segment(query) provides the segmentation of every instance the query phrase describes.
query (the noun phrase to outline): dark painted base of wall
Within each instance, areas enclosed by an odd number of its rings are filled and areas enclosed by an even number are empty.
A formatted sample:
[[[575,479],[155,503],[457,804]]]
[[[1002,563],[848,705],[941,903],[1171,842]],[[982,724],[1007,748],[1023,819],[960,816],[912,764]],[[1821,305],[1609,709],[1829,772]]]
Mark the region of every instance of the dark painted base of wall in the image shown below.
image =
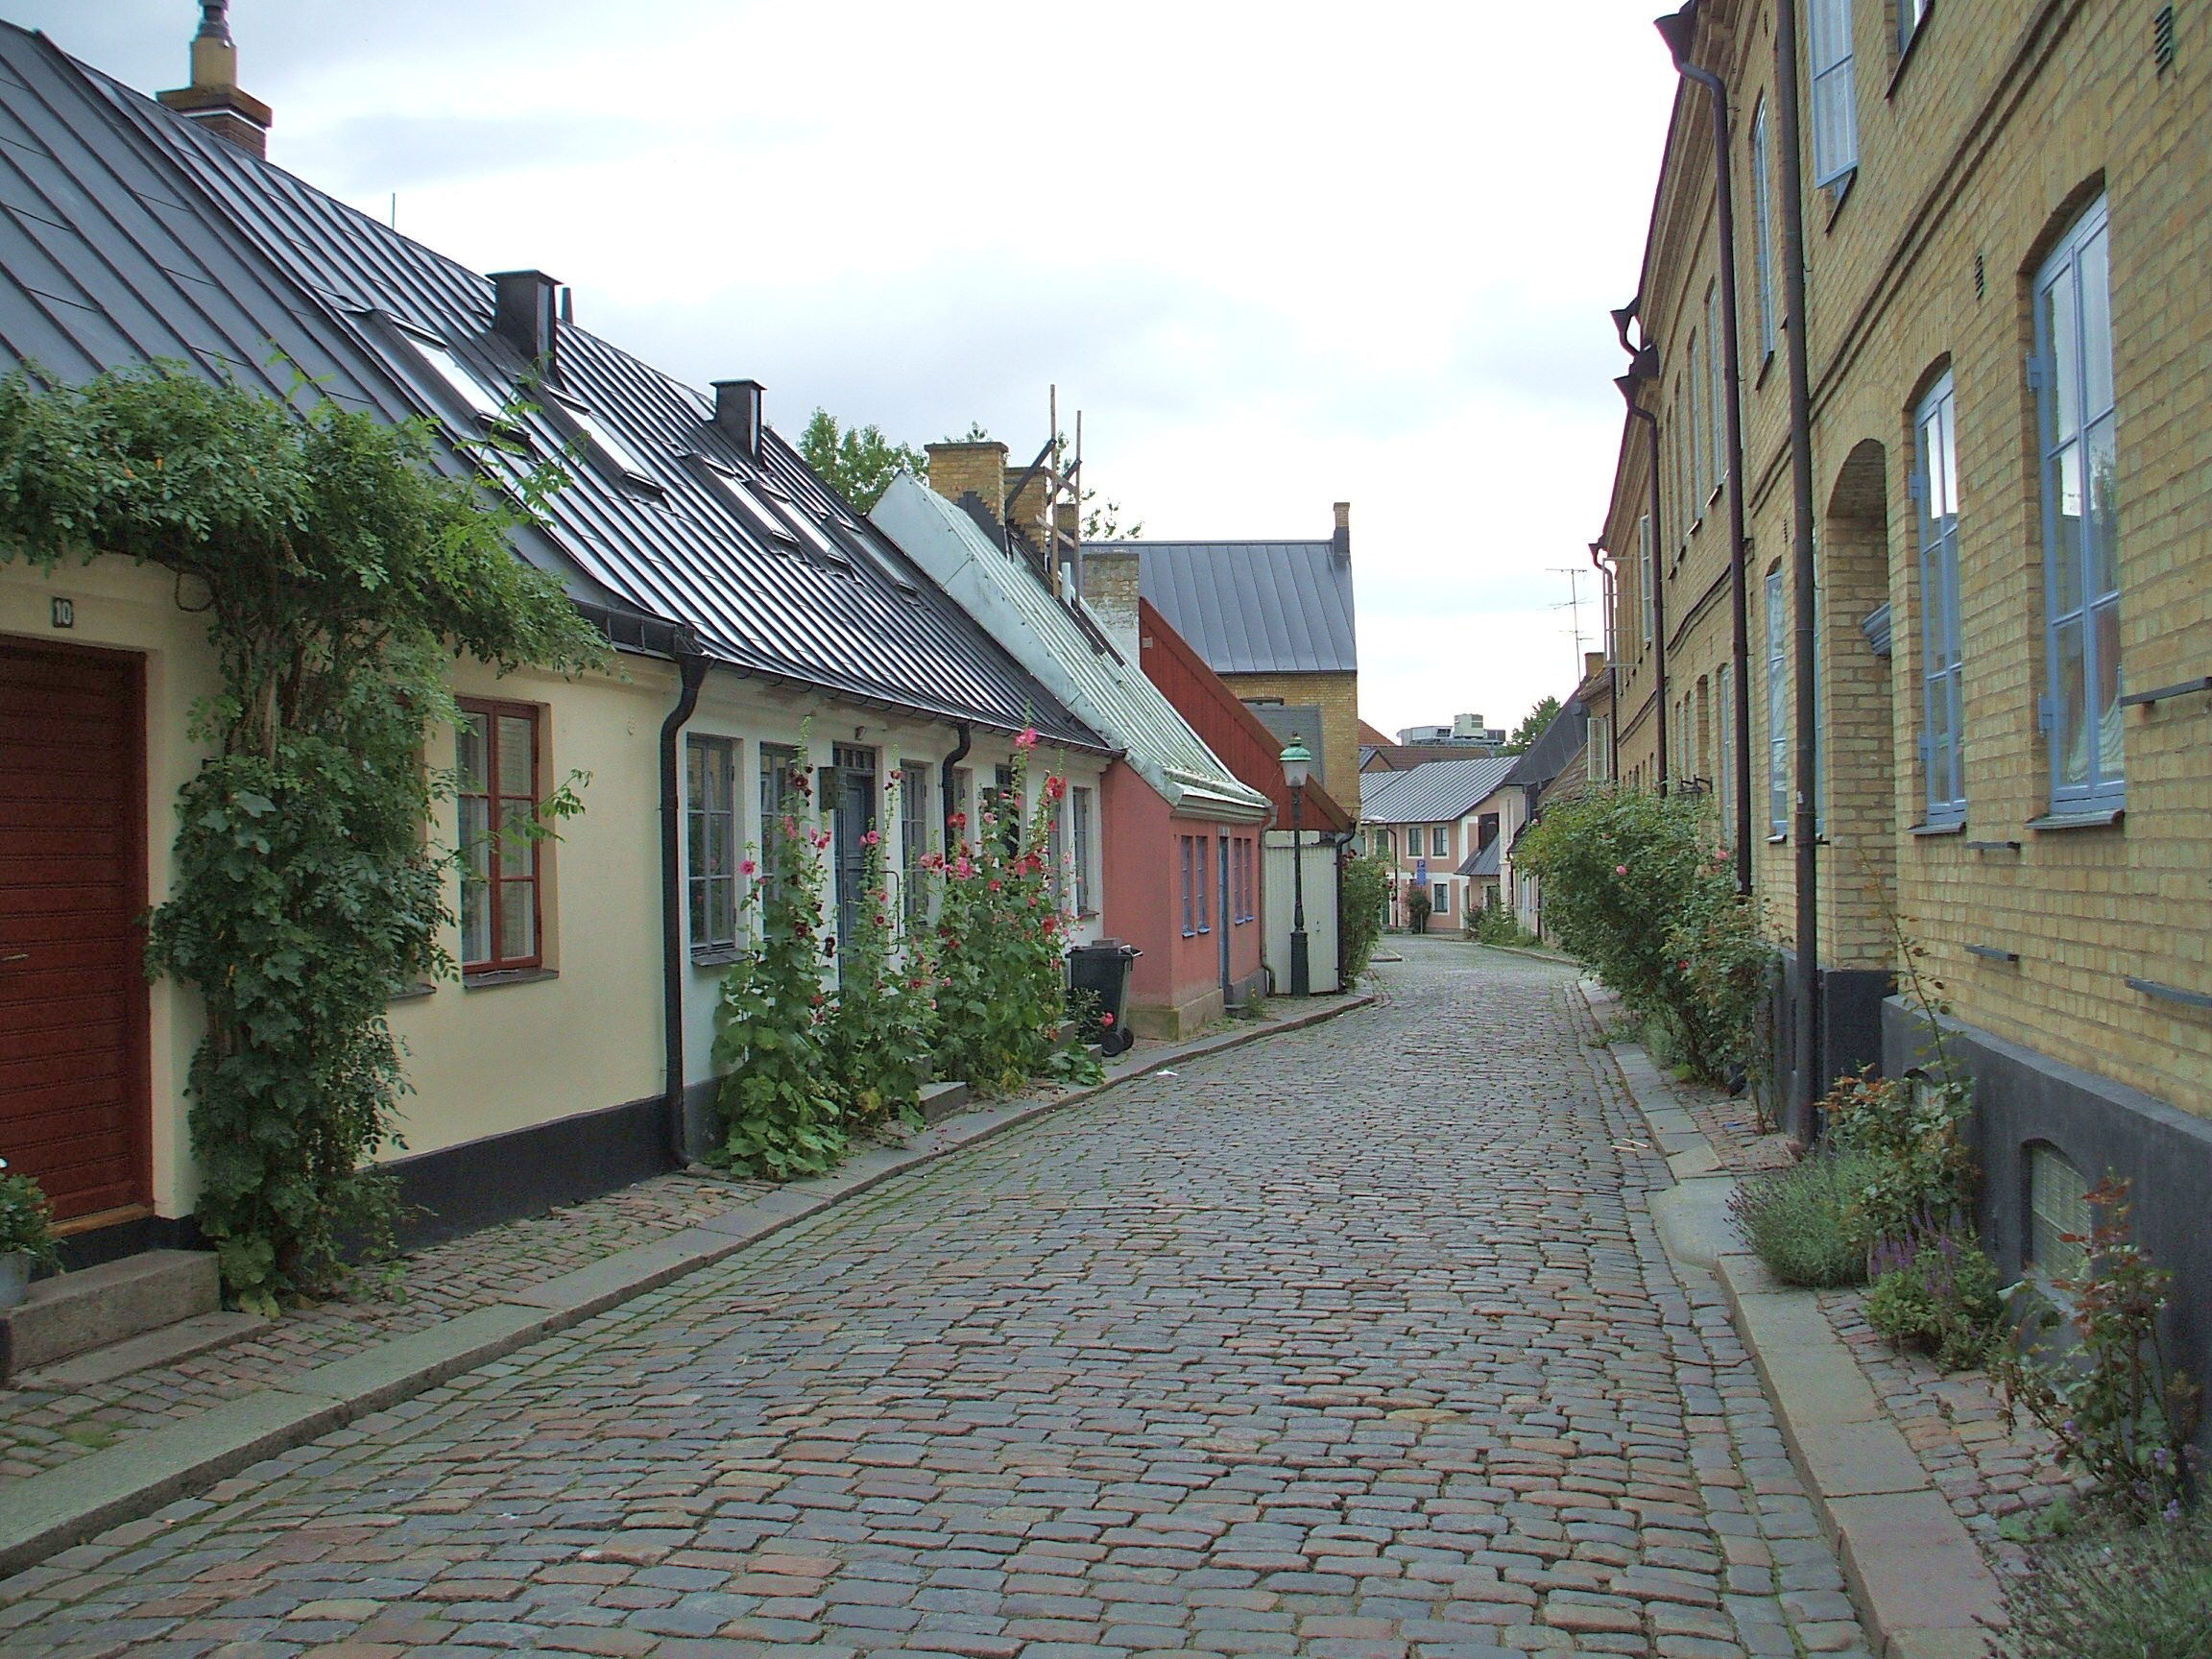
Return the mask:
[[[716,1077],[686,1084],[684,1098],[684,1123],[685,1146],[687,1159],[697,1162],[721,1142],[721,1127],[716,1102],[720,1082]]]
[[[1894,987],[1894,974],[1880,970],[1822,968],[1816,976],[1818,1056],[1812,1093],[1815,1098],[1826,1094],[1834,1081],[1869,1066],[1883,1069],[1883,1002]],[[1807,1142],[1817,1137],[1817,1125],[1798,1120],[1795,1050],[1797,980],[1795,954],[1781,951],[1782,968],[1769,1005],[1773,1042],[1772,1085],[1783,1107],[1780,1118],[1792,1136]]]
[[[485,1227],[593,1197],[677,1167],[667,1143],[663,1101],[653,1097],[424,1154],[389,1166],[410,1213],[399,1231],[399,1246],[410,1250]]]
[[[203,1243],[195,1218],[149,1216],[64,1238],[58,1244],[65,1270],[81,1270],[146,1251],[203,1248]]]
[[[2108,1171],[2131,1181],[2134,1237],[2157,1264],[2173,1271],[2167,1332],[2174,1360],[2200,1382],[2212,1380],[2212,1121],[1961,1022],[1942,1020],[1943,1045],[1953,1065],[1973,1079],[1973,1139],[1982,1175],[1981,1229],[2002,1276],[2016,1280],[2028,1267],[2028,1147],[2040,1141],[2056,1146],[2093,1186]],[[1882,1007],[1885,1070],[1893,1075],[1927,1060],[1927,1027],[1901,999],[1892,998]],[[2212,1451],[2212,1416],[2199,1427],[2198,1443]]]

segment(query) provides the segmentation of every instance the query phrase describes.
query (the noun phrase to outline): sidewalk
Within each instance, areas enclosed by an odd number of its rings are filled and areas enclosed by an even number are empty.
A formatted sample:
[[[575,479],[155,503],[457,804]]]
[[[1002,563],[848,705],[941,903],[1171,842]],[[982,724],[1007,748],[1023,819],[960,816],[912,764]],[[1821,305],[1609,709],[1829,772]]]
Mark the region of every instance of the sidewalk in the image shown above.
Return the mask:
[[[1105,1083],[1084,1090],[1043,1090],[960,1113],[898,1143],[865,1145],[829,1176],[777,1187],[765,1182],[674,1172],[566,1209],[488,1229],[410,1256],[395,1295],[335,1301],[266,1325],[218,1350],[79,1388],[35,1387],[0,1390],[0,1573],[17,1571],[103,1528],[132,1519],[231,1473],[651,1289],[839,1204],[891,1177],[1045,1113],[1077,1104],[1124,1080],[1365,1007],[1372,994],[1316,998],[1301,1009],[1279,998],[1270,1018],[1176,1045],[1142,1045],[1108,1067]]]

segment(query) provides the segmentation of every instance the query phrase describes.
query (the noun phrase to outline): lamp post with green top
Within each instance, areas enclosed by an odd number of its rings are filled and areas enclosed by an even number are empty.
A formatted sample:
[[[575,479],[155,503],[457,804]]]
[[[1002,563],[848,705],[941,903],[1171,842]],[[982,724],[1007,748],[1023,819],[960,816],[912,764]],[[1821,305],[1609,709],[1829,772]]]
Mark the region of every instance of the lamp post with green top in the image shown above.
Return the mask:
[[[1302,998],[1310,996],[1310,960],[1303,898],[1301,834],[1303,791],[1310,774],[1312,757],[1296,733],[1279,757],[1291,798],[1294,911],[1290,944],[1290,995]]]

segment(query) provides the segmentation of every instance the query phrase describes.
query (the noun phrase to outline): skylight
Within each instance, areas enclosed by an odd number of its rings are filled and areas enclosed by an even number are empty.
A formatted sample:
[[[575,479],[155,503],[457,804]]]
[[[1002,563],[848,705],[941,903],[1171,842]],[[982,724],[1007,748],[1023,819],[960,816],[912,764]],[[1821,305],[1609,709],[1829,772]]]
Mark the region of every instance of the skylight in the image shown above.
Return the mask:
[[[574,422],[588,440],[631,479],[659,489],[660,485],[637,453],[614,434],[584,404],[561,394],[554,394],[554,400],[562,411]]]
[[[498,421],[503,412],[503,404],[489,386],[458,359],[445,342],[424,331],[400,323],[399,327],[407,342],[455,396],[461,399],[476,417],[487,421]]]
[[[764,481],[757,488],[757,493],[767,499],[803,543],[830,562],[842,565],[851,563],[847,553],[828,538],[817,523],[786,494],[775,486]]]

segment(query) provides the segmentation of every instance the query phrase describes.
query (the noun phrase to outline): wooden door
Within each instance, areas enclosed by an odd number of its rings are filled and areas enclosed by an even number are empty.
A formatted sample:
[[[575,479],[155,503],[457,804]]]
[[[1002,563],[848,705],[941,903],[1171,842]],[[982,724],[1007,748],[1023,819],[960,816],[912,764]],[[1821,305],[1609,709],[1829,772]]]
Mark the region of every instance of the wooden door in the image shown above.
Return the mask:
[[[0,639],[0,1158],[42,1182],[60,1222],[121,1220],[150,1203],[147,1009],[141,920],[145,908],[143,681],[140,658]]]

